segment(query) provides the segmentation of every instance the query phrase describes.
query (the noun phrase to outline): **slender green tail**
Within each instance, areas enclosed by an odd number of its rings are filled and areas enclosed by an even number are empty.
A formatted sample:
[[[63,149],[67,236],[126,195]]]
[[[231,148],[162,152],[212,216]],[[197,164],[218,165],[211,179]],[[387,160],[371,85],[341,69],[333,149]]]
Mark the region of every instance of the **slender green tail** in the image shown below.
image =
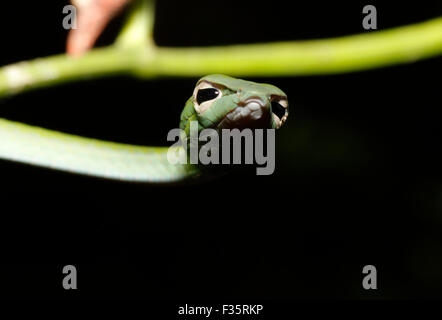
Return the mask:
[[[99,177],[118,180],[157,183],[179,182],[197,177],[199,172],[197,168],[189,165],[172,165],[167,158],[168,147],[149,147],[128,145],[80,137],[31,126],[3,119],[0,119],[0,159],[15,161],[38,166]]]

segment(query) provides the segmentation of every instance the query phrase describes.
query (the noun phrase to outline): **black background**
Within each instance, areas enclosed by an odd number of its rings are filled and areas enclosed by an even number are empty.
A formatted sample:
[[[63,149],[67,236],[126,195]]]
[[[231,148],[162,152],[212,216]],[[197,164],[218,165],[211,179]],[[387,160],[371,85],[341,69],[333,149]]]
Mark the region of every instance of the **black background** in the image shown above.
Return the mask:
[[[412,64],[344,75],[251,79],[275,84],[288,94],[292,111],[286,126],[278,132],[276,173],[265,177],[242,171],[201,185],[165,187],[116,182],[68,174],[4,161],[0,162],[1,195],[0,218],[0,296],[19,297],[136,297],[175,299],[185,302],[194,299],[279,299],[310,298],[333,299],[434,298],[442,296],[442,198],[440,140],[441,135],[440,78],[442,58],[433,58]],[[177,78],[142,81],[125,76],[73,83],[0,100],[0,116],[61,131],[108,140],[147,145],[167,145],[167,131],[178,126],[179,114],[197,79]],[[224,1],[158,1],[155,40],[162,46],[198,46],[318,38],[366,32],[362,27],[364,1],[351,3],[272,1]],[[0,3],[1,65],[64,52],[66,32],[62,27],[62,8],[68,1],[9,1]],[[427,1],[407,6],[402,1],[373,2],[378,11],[378,28],[382,29],[425,20],[442,14],[441,1]],[[68,264],[76,265],[78,272],[78,291],[65,291],[62,286],[62,267]],[[378,291],[367,291],[362,288],[362,267],[368,264],[376,265],[378,272]],[[122,22],[118,17],[99,39],[98,47],[111,44]]]

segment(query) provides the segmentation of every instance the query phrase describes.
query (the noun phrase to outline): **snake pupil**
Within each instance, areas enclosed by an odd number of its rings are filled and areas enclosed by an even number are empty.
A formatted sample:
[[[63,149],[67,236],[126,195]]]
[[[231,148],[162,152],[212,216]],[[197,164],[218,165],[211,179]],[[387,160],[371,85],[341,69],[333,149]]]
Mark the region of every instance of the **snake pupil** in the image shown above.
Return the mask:
[[[272,101],[272,112],[280,119],[282,119],[286,112],[285,108],[280,104],[279,103],[274,101],[273,103]]]
[[[213,88],[204,88],[206,89],[201,89],[198,91],[196,99],[198,104],[215,99],[219,95],[219,91],[217,89]]]

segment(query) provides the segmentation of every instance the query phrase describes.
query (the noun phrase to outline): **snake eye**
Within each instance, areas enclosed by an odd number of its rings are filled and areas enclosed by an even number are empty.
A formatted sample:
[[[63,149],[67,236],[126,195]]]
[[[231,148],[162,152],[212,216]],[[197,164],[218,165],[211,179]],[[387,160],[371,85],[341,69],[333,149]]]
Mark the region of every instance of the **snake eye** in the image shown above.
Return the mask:
[[[194,94],[194,106],[195,110],[199,113],[203,113],[205,111],[210,108],[214,101],[222,96],[222,91],[210,83],[205,81],[199,83],[195,89]]]
[[[285,114],[286,110],[285,109],[282,105],[277,102],[272,102],[272,112],[280,119],[282,119]]]
[[[218,97],[218,96],[220,92],[218,89],[212,88],[207,88],[205,89],[200,89],[197,94],[196,100],[198,104],[202,104],[204,102],[212,100]]]
[[[275,123],[277,129],[281,127],[284,123],[286,120],[288,116],[288,103],[287,99],[278,99],[280,100],[275,100],[271,102],[271,107],[273,115],[273,119]]]

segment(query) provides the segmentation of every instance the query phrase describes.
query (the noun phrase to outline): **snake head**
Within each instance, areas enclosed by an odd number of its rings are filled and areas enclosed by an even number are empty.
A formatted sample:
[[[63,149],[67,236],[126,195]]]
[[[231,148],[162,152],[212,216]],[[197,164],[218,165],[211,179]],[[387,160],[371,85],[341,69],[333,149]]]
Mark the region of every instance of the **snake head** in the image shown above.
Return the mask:
[[[253,129],[267,129],[269,128],[278,129],[286,122],[288,115],[288,102],[286,94],[281,90],[273,85],[257,83],[233,78],[228,76],[215,74],[204,77],[198,81],[191,99],[194,114],[193,119],[198,121],[199,125],[203,128],[226,129],[231,129],[235,128],[242,129],[248,128]]]

